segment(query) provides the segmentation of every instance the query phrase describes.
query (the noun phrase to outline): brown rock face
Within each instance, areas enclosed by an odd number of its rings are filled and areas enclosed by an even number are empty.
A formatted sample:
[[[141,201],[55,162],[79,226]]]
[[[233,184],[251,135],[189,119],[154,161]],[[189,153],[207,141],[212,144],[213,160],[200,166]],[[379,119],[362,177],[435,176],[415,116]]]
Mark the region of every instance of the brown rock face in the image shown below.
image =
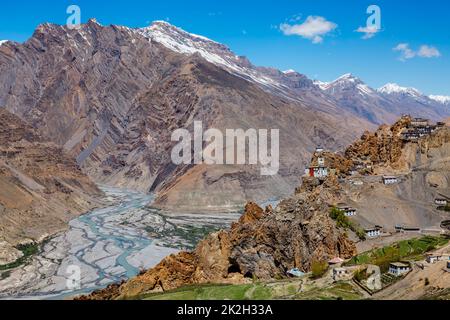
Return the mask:
[[[48,236],[64,229],[68,221],[85,212],[97,204],[94,197],[102,194],[86,175],[82,173],[76,162],[59,147],[53,143],[49,142],[34,129],[17,117],[0,107],[0,242],[5,241],[11,245],[15,245],[22,242],[39,241]]]
[[[383,125],[374,133],[366,132],[362,135],[361,139],[349,146],[345,152],[345,157],[348,159],[360,159],[369,160],[374,165],[391,166],[395,168],[401,166],[398,162],[402,154],[402,149],[404,144],[401,138],[401,133],[409,124],[411,119],[406,117],[401,119],[391,126]]]
[[[199,244],[194,252],[184,252],[165,258],[158,266],[123,284],[97,292],[86,298],[99,299],[106,297],[118,298],[135,297],[140,294],[157,291],[173,289],[187,284],[218,283],[245,283],[254,278],[268,280],[285,276],[287,271],[295,267],[309,272],[312,261],[326,261],[337,256],[347,259],[356,253],[355,245],[342,232],[338,230],[328,214],[329,207],[325,200],[330,196],[325,189],[333,189],[333,182],[318,187],[313,193],[307,192],[297,194],[291,198],[283,201],[275,210],[264,210],[253,203],[247,204],[245,213],[238,223],[234,224],[230,230],[212,234]],[[338,193],[340,190],[331,190]]]

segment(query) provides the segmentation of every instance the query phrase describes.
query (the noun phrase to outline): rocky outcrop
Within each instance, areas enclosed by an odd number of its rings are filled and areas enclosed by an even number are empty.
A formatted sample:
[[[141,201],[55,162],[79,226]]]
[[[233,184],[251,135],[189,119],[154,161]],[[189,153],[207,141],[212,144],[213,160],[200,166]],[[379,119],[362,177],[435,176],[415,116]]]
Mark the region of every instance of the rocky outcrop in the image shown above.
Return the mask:
[[[347,159],[367,161],[376,166],[390,166],[394,168],[400,168],[401,164],[399,161],[402,154],[402,149],[404,145],[401,135],[403,131],[410,123],[411,119],[408,117],[404,117],[391,126],[383,125],[375,132],[365,132],[360,139],[347,148],[345,152],[345,156]]]
[[[336,228],[335,222],[329,217],[329,202],[333,201],[332,195],[339,196],[339,188],[334,179],[320,185],[311,192],[298,193],[282,202],[274,211],[269,207],[265,210],[252,203],[248,203],[245,212],[239,221],[232,225],[231,229],[211,234],[199,244],[193,252],[184,252],[167,257],[157,266],[119,286],[111,286],[82,299],[124,298],[137,296],[144,293],[171,290],[188,284],[217,283],[247,283],[253,279],[268,280],[285,277],[287,271],[295,267],[308,272],[313,261],[327,261],[337,256],[347,259],[356,253],[355,245],[349,240],[344,232]]]
[[[13,248],[18,244],[32,242],[38,242],[55,233],[64,230],[70,220],[99,204],[95,199],[102,193],[86,175],[82,173],[76,162],[59,147],[46,139],[34,129],[16,116],[0,107],[0,264],[8,263],[19,258],[22,253]]]

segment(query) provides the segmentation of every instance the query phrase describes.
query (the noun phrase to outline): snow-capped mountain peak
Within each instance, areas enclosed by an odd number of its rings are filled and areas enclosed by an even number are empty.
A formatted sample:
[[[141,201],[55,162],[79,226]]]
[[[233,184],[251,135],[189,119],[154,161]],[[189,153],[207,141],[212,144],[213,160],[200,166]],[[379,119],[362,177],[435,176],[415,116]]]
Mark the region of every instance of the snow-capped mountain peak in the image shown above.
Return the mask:
[[[298,100],[297,93],[292,94],[291,90],[298,90],[319,88],[326,95],[334,97],[357,97],[379,99],[387,98],[392,94],[396,93],[404,97],[411,98],[424,103],[430,103],[434,101],[448,101],[441,97],[433,99],[423,95],[416,89],[403,87],[393,83],[389,83],[378,90],[373,89],[356,76],[350,73],[344,74],[332,82],[312,81],[305,76],[292,69],[281,71],[272,68],[256,67],[246,57],[241,57],[232,52],[227,46],[203,36],[190,33],[165,21],[155,21],[148,27],[133,30],[138,34],[142,35],[150,40],[161,44],[171,50],[183,54],[190,55],[197,54],[207,61],[220,67],[235,75],[258,84],[269,91],[291,99]]]
[[[353,91],[361,95],[372,95],[376,93],[376,92],[357,77],[350,73],[347,73],[333,81],[328,83],[327,82],[315,81],[315,84],[323,90],[333,94],[340,91]]]
[[[159,43],[171,50],[180,53],[188,55],[198,54],[207,61],[227,70],[227,71],[243,78],[257,83],[271,90],[283,90],[286,86],[270,73],[267,68],[258,68],[252,65],[247,58],[236,55],[226,46],[205,37],[187,32],[165,21],[154,21],[151,26],[136,30],[136,32],[151,40]],[[283,73],[277,70],[278,73],[286,77],[298,74],[294,71],[293,73]]]
[[[424,95],[418,90],[414,88],[408,87],[402,87],[395,83],[389,83],[378,89],[378,93],[379,92],[383,94],[407,94],[416,97],[420,97]]]
[[[0,46],[9,41],[7,40],[0,40]]]
[[[351,73],[347,73],[341,76],[333,82],[344,81],[353,81],[360,80]]]

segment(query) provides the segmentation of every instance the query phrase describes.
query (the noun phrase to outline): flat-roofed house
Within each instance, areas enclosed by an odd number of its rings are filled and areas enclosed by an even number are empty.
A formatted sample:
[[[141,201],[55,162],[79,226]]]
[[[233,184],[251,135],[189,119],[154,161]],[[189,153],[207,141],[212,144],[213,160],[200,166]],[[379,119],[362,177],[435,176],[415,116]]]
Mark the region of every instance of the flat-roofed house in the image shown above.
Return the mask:
[[[311,177],[320,178],[324,178],[328,176],[328,168],[324,166],[313,166],[309,168],[309,176]]]
[[[442,260],[443,258],[443,256],[438,254],[428,254],[426,258],[426,261],[431,264],[433,264],[437,262]]]
[[[411,125],[414,127],[425,127],[429,125],[429,121],[428,119],[420,118],[413,118],[411,121]]]
[[[442,198],[439,198],[435,199],[435,204],[441,206],[447,206],[448,202],[448,200]]]
[[[396,231],[399,232],[403,232],[416,233],[421,232],[421,228],[419,227],[412,226],[400,225],[396,225],[395,228]]]
[[[315,151],[316,153],[320,153],[324,152],[324,148],[319,146],[318,146]]]
[[[396,276],[401,276],[408,273],[411,269],[409,265],[405,263],[397,262],[393,262],[395,263],[390,263],[389,269],[389,273]]]
[[[339,206],[338,209],[343,212],[346,217],[356,216],[356,214],[357,210],[351,207],[347,206]]]
[[[399,179],[395,176],[383,176],[382,179],[384,185],[390,185],[398,183]]]
[[[345,268],[338,267],[333,269],[333,279],[336,281],[344,279],[349,277],[350,275],[349,271]]]
[[[381,236],[382,232],[382,227],[380,226],[374,226],[376,227],[366,228],[364,230],[365,232],[367,237],[371,238],[375,238],[376,237]]]

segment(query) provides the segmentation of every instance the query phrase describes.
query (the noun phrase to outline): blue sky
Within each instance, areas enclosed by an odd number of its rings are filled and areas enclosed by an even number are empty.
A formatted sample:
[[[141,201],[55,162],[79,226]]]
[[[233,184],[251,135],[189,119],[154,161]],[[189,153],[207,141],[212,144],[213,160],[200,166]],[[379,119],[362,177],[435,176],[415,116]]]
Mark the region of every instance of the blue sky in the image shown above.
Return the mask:
[[[190,32],[203,35],[227,45],[237,54],[246,56],[257,65],[272,66],[282,70],[294,69],[314,79],[329,81],[349,72],[358,76],[374,88],[389,82],[396,82],[402,85],[415,87],[427,94],[450,94],[450,1],[442,0],[413,1],[407,0],[335,0],[262,0],[258,1],[214,0],[205,1],[175,0],[170,1],[148,0],[129,0],[125,1],[103,0],[90,1],[86,0],[55,0],[23,1],[2,3],[0,9],[0,39],[23,41],[30,37],[38,24],[45,22],[64,24],[67,18],[66,8],[73,3],[81,7],[83,21],[95,16],[102,25],[117,24],[133,27],[142,27],[154,20],[165,20]],[[361,39],[365,35],[354,31],[360,27],[365,27],[368,16],[365,9],[374,3],[381,8],[381,31],[369,39]],[[313,22],[325,23],[331,31],[315,38],[306,31],[308,24],[296,29],[307,21],[310,15]],[[301,30],[298,35],[287,35],[279,29],[283,23],[292,30]],[[393,51],[400,43],[402,50]]]

